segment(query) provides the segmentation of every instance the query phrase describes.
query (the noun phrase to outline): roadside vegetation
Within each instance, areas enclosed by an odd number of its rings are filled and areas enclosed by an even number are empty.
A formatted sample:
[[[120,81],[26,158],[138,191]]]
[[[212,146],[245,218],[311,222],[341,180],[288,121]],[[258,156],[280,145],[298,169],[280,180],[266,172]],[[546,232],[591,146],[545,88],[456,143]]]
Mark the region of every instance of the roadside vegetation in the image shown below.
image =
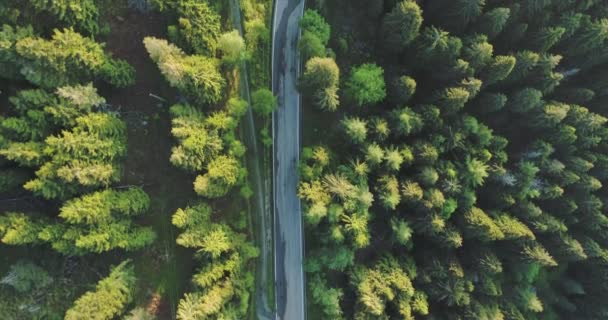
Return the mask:
[[[309,319],[605,319],[608,313],[605,302],[608,290],[603,278],[608,269],[605,204],[607,134],[605,100],[608,35],[606,4],[600,1],[499,1],[465,0],[341,1],[312,1],[301,22],[302,34],[299,46],[305,60],[299,86],[305,98],[304,141],[307,145],[302,152],[299,195],[303,202],[307,244],[306,261]]]

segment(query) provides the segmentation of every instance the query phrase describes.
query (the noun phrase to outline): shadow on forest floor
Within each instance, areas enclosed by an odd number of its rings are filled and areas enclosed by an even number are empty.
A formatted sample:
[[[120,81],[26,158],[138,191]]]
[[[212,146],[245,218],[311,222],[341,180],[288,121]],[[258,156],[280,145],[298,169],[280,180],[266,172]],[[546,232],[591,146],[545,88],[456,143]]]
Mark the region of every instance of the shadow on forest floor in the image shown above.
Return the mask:
[[[114,108],[119,108],[128,125],[128,153],[124,168],[122,185],[142,185],[151,198],[151,207],[148,215],[142,218],[142,223],[152,226],[158,235],[157,241],[150,247],[140,252],[132,254],[139,280],[139,289],[136,303],[145,306],[150,311],[158,312],[160,319],[170,319],[174,317],[178,302],[183,293],[188,287],[193,268],[192,251],[179,247],[175,242],[178,231],[171,223],[171,217],[177,208],[185,206],[189,200],[195,197],[192,186],[193,176],[173,167],[169,161],[172,146],[174,142],[170,134],[171,126],[168,110],[177,93],[166,85],[155,64],[150,60],[142,42],[143,38],[147,36],[165,37],[166,23],[163,17],[157,13],[140,14],[129,12],[122,16],[116,16],[109,19],[111,31],[106,42],[107,49],[116,57],[127,60],[136,70],[136,84],[124,89],[105,89],[103,95]],[[166,102],[150,96],[151,94],[164,98]]]

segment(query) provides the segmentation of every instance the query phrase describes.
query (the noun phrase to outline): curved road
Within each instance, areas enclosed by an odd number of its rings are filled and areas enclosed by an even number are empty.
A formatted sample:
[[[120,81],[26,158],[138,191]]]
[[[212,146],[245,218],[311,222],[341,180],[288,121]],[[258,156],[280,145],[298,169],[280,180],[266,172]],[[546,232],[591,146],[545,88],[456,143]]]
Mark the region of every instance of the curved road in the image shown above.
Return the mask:
[[[300,149],[300,96],[296,86],[300,65],[300,61],[297,46],[300,31],[299,22],[304,10],[304,0],[275,0],[273,24],[272,81],[273,92],[278,98],[278,108],[273,115],[273,165],[274,179],[273,183],[275,232],[276,319],[289,320],[305,320],[305,289],[303,263],[303,229],[300,202],[297,196],[299,151]]]

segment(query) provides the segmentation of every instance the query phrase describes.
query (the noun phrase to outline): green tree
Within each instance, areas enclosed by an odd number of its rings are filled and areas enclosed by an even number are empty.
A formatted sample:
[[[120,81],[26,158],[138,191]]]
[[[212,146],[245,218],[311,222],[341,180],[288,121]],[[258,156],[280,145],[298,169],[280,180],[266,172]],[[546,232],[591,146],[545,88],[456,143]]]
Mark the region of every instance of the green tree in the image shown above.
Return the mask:
[[[189,105],[178,104],[171,107],[170,110],[173,116],[172,125],[172,135],[179,141],[178,145],[172,148],[172,153],[170,159],[171,163],[176,166],[188,170],[203,170],[208,162],[219,155],[223,147],[223,142],[220,136],[225,130],[208,126],[205,121],[206,117],[201,111]]]
[[[305,65],[305,69],[300,81],[301,86],[306,90],[313,92],[317,92],[321,90],[338,86],[340,77],[340,71],[335,61],[331,58],[324,58],[316,57],[307,61]]]
[[[12,264],[8,273],[4,278],[0,279],[0,284],[7,285],[21,293],[26,293],[35,290],[39,290],[52,284],[54,279],[45,270],[33,263],[25,261],[19,261],[13,265]]]
[[[42,12],[47,12],[65,24],[71,26],[75,26],[91,34],[97,33],[99,28],[97,21],[99,14],[97,6],[95,2],[91,0],[77,0],[68,2],[58,1],[49,1],[31,0],[33,1],[28,1],[34,10]]]
[[[359,118],[346,118],[341,121],[345,131],[346,135],[356,144],[361,144],[366,141],[368,131],[367,126],[367,122]]]
[[[94,291],[90,291],[81,296],[67,312],[65,316],[66,320],[90,319],[101,320],[110,320],[121,314],[125,308],[133,299],[136,280],[134,267],[130,262],[130,260],[126,260],[111,270],[109,276],[99,281]]]
[[[451,18],[465,26],[469,23],[474,20],[481,15],[485,2],[484,0],[457,0],[451,4],[451,8],[447,10],[448,13]]]
[[[488,38],[484,35],[479,35],[466,40],[465,45],[463,48],[462,53],[463,58],[476,70],[481,71],[486,65],[492,61],[492,58],[494,49],[492,45],[488,42]]]
[[[48,199],[65,197],[75,193],[82,187],[87,188],[106,186],[120,179],[120,169],[119,162],[126,153],[126,127],[124,122],[112,115],[103,113],[91,113],[76,119],[76,125],[69,131],[63,131],[60,135],[48,137],[45,142],[45,153],[48,157],[36,172],[36,179],[30,181],[25,184],[24,188],[39,194]]]
[[[533,49],[535,49],[541,52],[546,52],[559,42],[559,41],[565,33],[566,29],[562,27],[546,27],[536,32],[533,37],[531,45]]]
[[[373,143],[369,145],[368,145],[366,149],[365,158],[368,164],[375,166],[379,165],[384,159],[385,156],[384,151],[378,144],[374,143]]]
[[[571,55],[576,55],[588,53],[592,50],[603,46],[608,38],[608,19],[599,19],[594,21],[586,15],[582,20],[580,27],[576,32],[574,37],[568,39],[572,40],[567,44],[567,48],[566,52]]]
[[[463,180],[470,186],[475,187],[483,185],[485,178],[489,176],[488,169],[489,169],[487,165],[481,161],[477,159],[466,159],[465,164],[465,170],[466,174],[463,176]]]
[[[20,40],[32,38],[34,35],[33,27],[13,27],[7,24],[3,24],[0,33],[0,65],[3,71],[0,77],[10,79],[19,79],[23,76],[21,73],[21,67],[22,61],[16,49],[16,45]]]
[[[37,235],[41,232],[45,225],[44,220],[34,220],[22,213],[9,212],[4,215],[0,216],[0,235],[2,235],[1,242],[7,245],[14,245],[37,244],[41,242]]]
[[[255,112],[265,117],[269,117],[276,108],[278,103],[276,98],[270,90],[263,88],[255,91],[252,95],[252,107]]]
[[[332,111],[336,111],[340,104],[338,93],[338,88],[333,86],[317,91],[314,97],[315,99],[315,103],[323,110]]]
[[[530,111],[540,107],[543,103],[542,100],[543,94],[538,90],[531,88],[525,88],[514,93],[509,99],[509,107],[513,109],[516,112],[522,112],[522,113]]]
[[[394,102],[398,105],[402,105],[408,102],[413,95],[415,94],[417,85],[415,80],[408,76],[404,75],[395,79],[392,83],[391,90],[389,90],[389,95],[392,96]]]
[[[65,254],[76,255],[82,255],[90,253],[100,253],[118,249],[130,251],[141,249],[150,244],[156,239],[156,234],[151,228],[134,225],[131,220],[133,216],[141,215],[148,210],[150,200],[147,194],[139,188],[131,188],[125,191],[105,190],[89,194],[67,201],[60,210],[59,217],[63,219],[65,223],[48,224],[38,234],[39,239],[50,244],[57,251]]]
[[[380,102],[386,97],[386,92],[384,78],[384,70],[380,67],[374,64],[364,64],[352,69],[349,79],[347,80],[345,90],[348,97],[359,106],[367,105]]]
[[[243,178],[243,171],[239,162],[234,158],[226,156],[218,156],[218,157],[210,161],[207,167],[207,173],[203,175],[199,175],[194,183],[194,189],[198,194],[206,197],[215,198],[223,196]]]
[[[516,61],[515,57],[509,56],[496,56],[492,62],[487,66],[483,73],[481,78],[485,86],[490,85],[502,80],[506,79],[513,69],[515,65]]]
[[[462,48],[462,42],[459,38],[451,36],[448,32],[444,31],[433,26],[424,29],[416,41],[416,57],[423,63],[419,66],[422,68],[429,68],[435,64],[446,65],[453,64],[459,55]]]
[[[399,306],[397,309],[401,317],[411,317],[411,308],[410,303],[414,293],[414,287],[406,271],[404,271],[397,261],[392,258],[385,258],[377,263],[372,269],[363,268],[359,268],[354,271],[353,278],[353,282],[356,287],[357,298],[360,304],[356,306],[355,312],[361,314],[365,314],[376,317],[388,314],[387,313],[386,307],[389,302]]]
[[[476,23],[475,28],[477,30],[481,33],[486,35],[490,39],[494,39],[497,35],[501,33],[505,26],[506,26],[511,14],[511,10],[509,8],[499,7],[493,9],[486,12],[480,17]]]
[[[401,51],[417,37],[422,23],[422,11],[416,2],[408,0],[398,2],[388,14],[384,18],[382,28],[383,26],[384,41],[388,50]]]
[[[298,48],[304,60],[307,60],[314,57],[325,57],[326,53],[326,48],[322,41],[314,34],[306,30],[302,35],[298,43]]]
[[[229,65],[236,65],[246,60],[247,58],[247,54],[245,42],[237,30],[232,30],[221,35],[218,40],[218,48],[222,55],[222,62],[223,62]]]
[[[168,33],[171,39],[186,48],[193,51],[197,54],[214,56],[218,45],[218,40],[221,34],[221,16],[207,2],[203,2],[184,0],[179,1],[167,1],[166,5],[176,12],[178,16],[178,24],[169,26]]]
[[[386,175],[379,178],[377,182],[378,187],[379,198],[385,208],[393,210],[397,207],[401,200],[401,195],[399,189],[399,184],[395,176],[390,176]]]
[[[305,11],[303,16],[300,21],[300,27],[303,33],[308,32],[318,38],[324,46],[328,43],[331,35],[331,29],[329,24],[325,20],[317,11],[309,9]]]
[[[310,291],[313,299],[316,304],[322,306],[322,311],[325,316],[330,319],[340,319],[344,316],[340,306],[340,303],[342,299],[343,293],[341,289],[329,288],[324,280],[318,276],[316,276],[311,279],[310,286]]]
[[[170,85],[177,88],[197,102],[203,104],[213,104],[217,103],[222,99],[225,85],[225,81],[219,71],[219,64],[217,60],[197,55],[188,56],[177,47],[164,40],[151,37],[145,37],[144,44],[152,60],[156,63]]]
[[[482,210],[478,208],[474,207],[472,209],[467,211],[463,216],[466,227],[466,229],[471,237],[476,238],[483,241],[489,241],[500,240],[506,237],[497,224]]]
[[[455,113],[462,109],[469,100],[471,96],[469,92],[465,88],[459,87],[450,87],[452,88],[447,88],[441,91],[438,95],[437,103],[446,113],[451,114]]]
[[[196,274],[193,279],[196,289],[195,293],[187,293],[180,301],[177,311],[177,318],[181,320],[204,318],[218,318],[232,319],[243,318],[248,312],[249,293],[253,289],[254,281],[253,274],[246,269],[250,260],[258,256],[258,250],[246,240],[246,236],[236,232],[225,224],[212,222],[212,209],[207,205],[201,203],[184,209],[178,209],[174,215],[172,221],[175,226],[182,229],[182,233],[178,236],[177,243],[186,247],[194,248],[199,252],[197,256],[203,266]]]
[[[478,110],[483,113],[489,113],[494,112],[500,110],[504,107],[507,102],[507,98],[505,94],[487,93],[482,93],[477,99],[475,105],[476,111]]]
[[[101,45],[88,38],[84,37],[71,29],[55,30],[50,40],[37,37],[29,37],[21,39],[15,44],[16,51],[21,61],[22,68],[21,72],[26,79],[34,84],[47,88],[72,84],[92,79],[97,76],[101,76],[115,86],[124,86],[134,83],[134,69],[124,62],[113,60],[105,54]],[[109,77],[108,73],[117,68],[121,70],[122,77]]]

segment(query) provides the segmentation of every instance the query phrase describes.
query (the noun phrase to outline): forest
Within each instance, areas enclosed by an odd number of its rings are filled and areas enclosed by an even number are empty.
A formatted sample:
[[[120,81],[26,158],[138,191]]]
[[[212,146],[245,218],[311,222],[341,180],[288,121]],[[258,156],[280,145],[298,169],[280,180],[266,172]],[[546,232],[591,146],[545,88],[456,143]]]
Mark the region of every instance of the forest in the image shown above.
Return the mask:
[[[241,64],[246,62],[261,75],[250,78],[255,90],[251,104],[261,125],[275,104],[268,86],[269,16],[271,2],[259,0],[240,1],[96,0],[47,1],[43,0],[6,0],[0,2],[0,206],[0,318],[10,320],[43,319],[131,319],[252,319],[256,257],[260,254],[254,242],[248,203],[253,193],[248,176],[241,121],[249,108],[250,100],[240,94]],[[244,15],[244,30],[238,30],[237,19],[231,12]]]
[[[305,319],[410,320],[608,320],[608,215],[608,107],[608,0],[0,0],[0,318],[8,320],[124,320],[283,319],[284,300],[300,299],[280,291],[277,217],[303,220]],[[276,10],[294,4],[305,8],[297,23],[298,42],[294,44],[301,67],[283,71],[296,74],[301,107],[294,138],[302,144],[295,169],[301,212],[283,212],[273,207],[282,185],[272,185],[275,167],[284,165],[274,146],[277,110],[297,107],[284,104],[274,74],[286,57],[274,55],[282,26]]]
[[[304,97],[303,120],[304,128],[299,190],[306,227],[306,270],[309,319],[477,319],[502,320],[565,319],[608,319],[608,233],[606,180],[608,164],[607,96],[608,38],[608,2],[599,0],[482,0],[326,1],[311,1],[300,23],[302,34],[299,43],[304,65],[299,85]]]

